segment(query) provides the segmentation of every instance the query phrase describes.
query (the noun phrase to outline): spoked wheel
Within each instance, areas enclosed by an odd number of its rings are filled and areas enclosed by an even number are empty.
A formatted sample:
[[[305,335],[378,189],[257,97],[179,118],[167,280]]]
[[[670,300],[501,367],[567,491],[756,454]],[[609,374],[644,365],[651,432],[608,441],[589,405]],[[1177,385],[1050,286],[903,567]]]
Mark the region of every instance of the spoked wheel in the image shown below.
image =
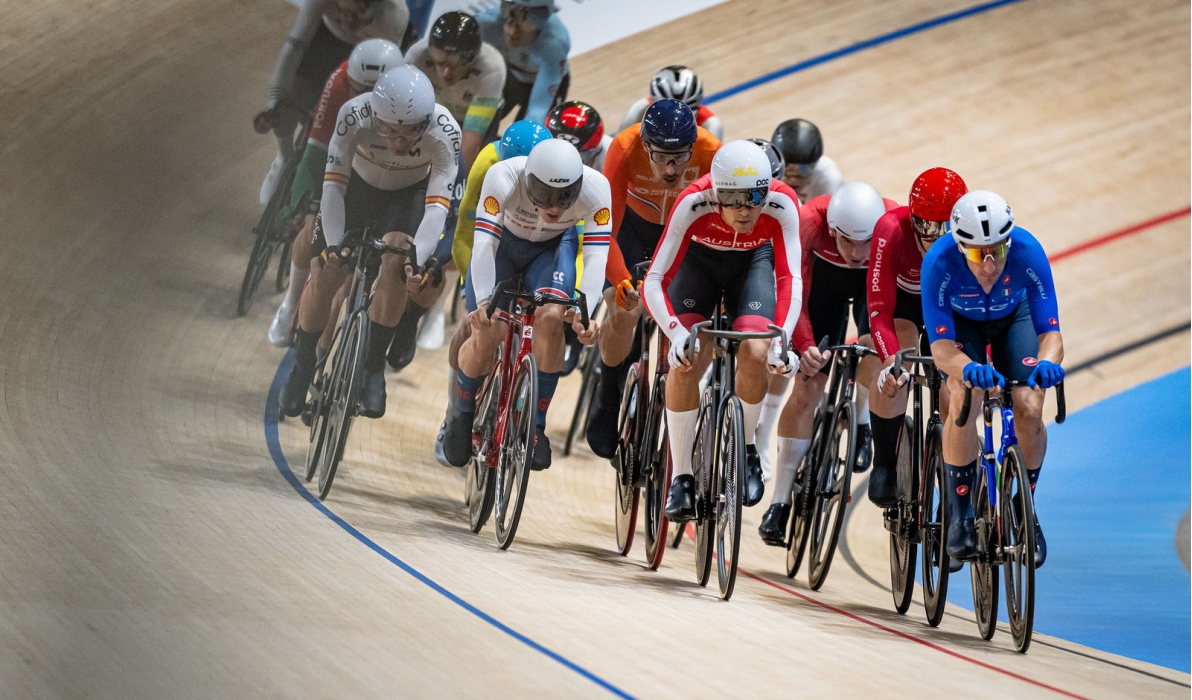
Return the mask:
[[[501,451],[495,481],[496,500],[494,505],[497,542],[501,549],[506,549],[512,544],[523,508],[530,468],[533,461],[538,395],[536,362],[533,355],[526,355],[521,361],[513,382],[509,405],[504,438],[499,447]]]
[[[488,466],[488,456],[494,447],[500,391],[500,371],[498,365],[493,368],[487,384],[479,400],[473,431],[480,436],[480,447],[469,462],[466,476],[469,512],[469,524],[472,532],[478,533],[487,521],[492,511],[496,490],[495,486],[497,470]]]
[[[1003,541],[1005,548],[1003,570],[1007,615],[1016,650],[1024,654],[1029,648],[1033,632],[1035,577],[1034,555],[1036,544],[1033,502],[1021,449],[1015,444],[1008,449],[1003,460],[1001,486],[998,499]]]
[[[705,389],[702,396],[697,431],[697,436],[692,457],[692,467],[696,485],[695,551],[697,583],[701,586],[705,586],[709,580],[713,550],[713,529],[715,525],[714,491],[715,477],[713,473],[715,467],[714,452],[715,408],[712,404],[712,391],[710,387]]]
[[[845,508],[849,500],[852,468],[855,456],[854,438],[856,426],[852,403],[844,403],[837,409],[821,463],[816,488],[816,499],[812,509],[809,575],[809,584],[817,591],[824,583],[834,555],[843,521]]]
[[[324,370],[329,366],[325,363],[319,370],[313,383],[312,398],[306,410],[310,412],[311,419],[308,449],[305,466],[305,481],[310,482],[318,468],[326,435],[328,411],[327,391],[330,384],[330,372]]]
[[[614,475],[616,489],[615,520],[618,552],[623,556],[627,555],[632,547],[635,531],[640,490],[637,486],[639,452],[643,446],[640,427],[641,421],[638,414],[640,403],[638,379],[641,364],[633,363],[629,370],[623,392],[619,416],[619,438],[616,458],[618,466]]]
[[[564,456],[570,456],[574,439],[586,430],[587,418],[591,403],[600,379],[599,362],[599,352],[593,347],[585,346],[580,363],[581,371],[581,386],[577,398],[576,405],[562,451]]]
[[[342,345],[334,359],[330,384],[326,400],[328,404],[328,424],[318,471],[319,480],[318,498],[324,500],[331,489],[338,465],[341,461],[352,422],[358,410],[361,377],[367,340],[362,314],[358,314],[350,320]]]
[[[942,425],[935,424],[927,434],[923,473],[924,481],[921,509],[923,521],[921,529],[922,549],[922,579],[925,611],[928,624],[933,627],[938,626],[944,613],[948,587],[950,560],[946,552],[946,533],[944,491],[945,467],[942,454]]]
[[[273,238],[272,229],[272,213],[267,209],[262,221],[254,231],[254,242],[240,288],[237,307],[237,314],[244,317],[251,306],[253,297],[267,269],[272,255],[280,244]]]
[[[737,570],[745,479],[745,450],[743,422],[740,400],[733,395],[725,404],[716,449],[718,485],[716,492],[716,546],[718,570],[718,581],[721,598],[728,601],[733,592]]]
[[[997,546],[996,535],[995,512],[990,503],[989,488],[982,466],[978,465],[976,493],[974,497],[975,526],[978,552],[977,558],[970,563],[970,570],[974,611],[980,634],[985,641],[991,639],[996,630],[998,599],[998,567],[993,564],[993,550]]]
[[[281,248],[281,253],[279,256],[275,284],[275,288],[277,292],[283,292],[287,289],[290,277],[290,265],[293,242],[292,234],[287,241]]]
[[[817,479],[820,449],[816,439],[821,439],[821,424],[824,414],[822,410],[817,407],[813,430],[813,442],[803,460],[796,468],[796,491],[792,498],[791,520],[788,529],[786,561],[786,570],[788,578],[795,578],[804,560],[811,529],[812,509],[816,502],[815,487]]]
[[[896,532],[890,532],[890,561],[891,589],[896,611],[903,615],[909,608],[914,590],[917,545],[909,535],[918,522],[918,492],[912,442],[913,421],[905,416],[897,458],[897,474],[899,498],[899,526]]]
[[[648,461],[649,471],[644,489],[646,553],[648,567],[652,570],[658,569],[663,559],[669,522],[664,512],[667,493],[672,476],[672,467],[665,418],[664,400],[665,394],[665,379],[658,381],[653,396],[653,407],[649,415],[644,444],[649,451],[645,456]]]

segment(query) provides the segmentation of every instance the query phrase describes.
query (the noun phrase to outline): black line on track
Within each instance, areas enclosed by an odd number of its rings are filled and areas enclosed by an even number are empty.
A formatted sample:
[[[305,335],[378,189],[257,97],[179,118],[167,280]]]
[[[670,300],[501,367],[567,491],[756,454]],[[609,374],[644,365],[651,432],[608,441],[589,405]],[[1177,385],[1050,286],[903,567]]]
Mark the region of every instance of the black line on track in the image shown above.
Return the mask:
[[[1138,340],[1112,349],[1074,365],[1066,371],[1066,375],[1072,375],[1089,369],[1099,364],[1175,335],[1188,331],[1192,325],[1187,321],[1174,326],[1161,330]]]

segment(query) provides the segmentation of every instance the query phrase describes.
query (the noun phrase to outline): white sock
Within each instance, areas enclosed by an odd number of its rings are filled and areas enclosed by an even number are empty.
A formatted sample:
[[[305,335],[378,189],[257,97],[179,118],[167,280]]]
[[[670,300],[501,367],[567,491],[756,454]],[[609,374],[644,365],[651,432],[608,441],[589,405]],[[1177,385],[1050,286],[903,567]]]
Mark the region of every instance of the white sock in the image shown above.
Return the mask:
[[[698,420],[698,409],[678,412],[666,409],[668,435],[672,458],[673,475],[693,475],[691,462],[694,443],[694,436]]]
[[[870,424],[869,396],[869,392],[867,388],[858,384],[857,389],[856,401],[857,409],[857,421],[858,425],[866,424]]]
[[[290,271],[290,279],[285,298],[283,304],[292,308],[296,307],[303,291],[307,279],[309,275],[309,268],[304,269],[291,262]]]
[[[742,400],[741,403],[745,441],[747,445],[754,444],[759,417],[763,406],[762,402],[754,403],[748,403]]]
[[[783,402],[784,394],[780,392],[775,394],[767,393],[762,402],[757,429],[755,435],[755,444],[759,452],[763,454],[769,450],[771,439],[774,433],[774,428],[780,415]]]
[[[780,436],[778,440],[779,448],[779,454],[774,493],[770,505],[790,503],[799,462],[804,458],[808,451],[811,443],[811,439],[784,438]]]

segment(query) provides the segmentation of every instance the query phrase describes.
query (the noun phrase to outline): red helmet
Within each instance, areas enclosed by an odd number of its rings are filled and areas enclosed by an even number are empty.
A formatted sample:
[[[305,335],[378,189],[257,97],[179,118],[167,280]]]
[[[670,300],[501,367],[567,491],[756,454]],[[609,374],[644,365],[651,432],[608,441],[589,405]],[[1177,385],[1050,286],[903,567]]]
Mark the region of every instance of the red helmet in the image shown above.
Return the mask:
[[[913,183],[909,197],[909,206],[911,214],[925,221],[943,222],[948,220],[955,202],[969,190],[961,177],[953,171],[942,167],[936,167],[928,170],[919,175]]]

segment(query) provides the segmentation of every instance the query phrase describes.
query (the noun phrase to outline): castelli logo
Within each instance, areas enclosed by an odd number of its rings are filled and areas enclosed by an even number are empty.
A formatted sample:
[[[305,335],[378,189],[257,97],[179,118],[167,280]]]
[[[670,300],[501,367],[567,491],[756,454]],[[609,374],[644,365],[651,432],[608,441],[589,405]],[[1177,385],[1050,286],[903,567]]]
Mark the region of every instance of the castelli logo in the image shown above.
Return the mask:
[[[969,491],[969,486],[961,484],[956,489],[956,493],[960,496],[966,496]]]
[[[947,326],[945,325],[939,325],[936,330],[937,334],[943,334],[947,332]]]
[[[963,350],[963,343],[956,342],[955,345],[957,350]]]
[[[1033,357],[1026,357],[1022,359],[1022,364],[1026,366],[1033,366],[1037,365],[1037,359]]]
[[[490,196],[485,199],[483,206],[486,213],[495,216],[500,212],[500,205],[498,201],[495,197]]]
[[[1009,284],[1011,279],[1010,275],[1005,275],[1002,280],[1003,285],[1004,284]]]
[[[1054,327],[1058,327],[1058,321],[1056,318],[1052,317],[1048,320],[1050,326]]]
[[[603,226],[609,223],[611,215],[609,208],[602,208],[593,215],[593,221],[598,225]]]
[[[668,329],[672,330],[677,327],[678,323],[677,321],[671,321],[668,327]]]

